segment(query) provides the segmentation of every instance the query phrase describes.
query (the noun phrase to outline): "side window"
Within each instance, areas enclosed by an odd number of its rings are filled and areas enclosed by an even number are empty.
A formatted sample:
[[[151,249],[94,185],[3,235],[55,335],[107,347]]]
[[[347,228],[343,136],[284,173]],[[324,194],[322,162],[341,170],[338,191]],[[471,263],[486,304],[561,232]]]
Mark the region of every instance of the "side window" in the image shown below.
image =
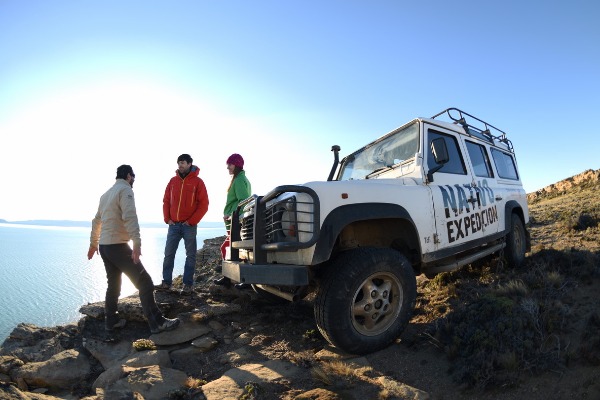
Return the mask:
[[[511,155],[503,152],[496,149],[492,148],[492,157],[497,171],[500,178],[515,180],[519,179],[514,161]]]
[[[481,145],[468,141],[466,141],[466,145],[469,156],[473,165],[474,172],[476,176],[481,177],[493,177],[493,173],[487,152],[485,147]]]
[[[428,131],[427,158],[427,163],[429,170],[437,165],[431,151],[431,142],[437,138],[443,138],[446,144],[448,152],[449,160],[438,172],[456,174],[466,175],[465,165],[455,137],[430,130]]]

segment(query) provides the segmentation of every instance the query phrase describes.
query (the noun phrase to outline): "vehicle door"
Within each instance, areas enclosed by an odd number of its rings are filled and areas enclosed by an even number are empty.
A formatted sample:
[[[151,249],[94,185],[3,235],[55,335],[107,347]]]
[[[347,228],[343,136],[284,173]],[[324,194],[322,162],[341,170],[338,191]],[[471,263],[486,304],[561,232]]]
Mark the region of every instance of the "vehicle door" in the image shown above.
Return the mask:
[[[472,242],[482,238],[486,234],[481,218],[477,196],[478,191],[473,186],[474,181],[468,159],[465,155],[465,145],[457,132],[435,125],[423,123],[424,149],[424,166],[425,174],[437,167],[437,171],[431,175],[428,185],[431,192],[436,224],[436,242],[438,250],[462,245],[466,248],[473,244]],[[448,161],[440,167],[435,160],[432,148],[432,141],[443,139],[448,153]]]
[[[527,205],[525,200],[526,196],[519,175],[516,160],[513,152],[507,148],[506,149],[499,146],[490,146],[491,162],[495,175],[494,179],[488,181],[488,185],[491,191],[499,216],[498,231],[501,232],[511,228],[506,226],[506,222],[511,220],[508,218],[504,218],[505,210],[511,207],[506,204],[513,202],[518,203],[526,210]]]
[[[472,170],[473,180],[472,187],[475,192],[476,200],[475,206],[476,220],[481,224],[481,228],[485,236],[491,235],[499,231],[502,227],[504,223],[504,219],[500,217],[503,213],[506,196],[504,192],[505,185],[499,184],[491,162],[491,145],[483,141],[478,141],[469,139],[465,139],[465,145],[469,160],[468,164]]]

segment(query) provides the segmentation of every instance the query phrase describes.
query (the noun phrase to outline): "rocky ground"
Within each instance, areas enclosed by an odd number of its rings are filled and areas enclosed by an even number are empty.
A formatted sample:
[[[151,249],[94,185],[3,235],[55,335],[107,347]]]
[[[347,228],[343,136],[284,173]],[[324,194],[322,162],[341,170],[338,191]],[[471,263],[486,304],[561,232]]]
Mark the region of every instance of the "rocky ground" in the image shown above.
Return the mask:
[[[600,399],[600,307],[598,287],[600,280],[600,193],[597,182],[590,185],[587,180],[566,192],[539,195],[530,202],[533,248],[523,269],[516,271],[506,267],[499,257],[430,279],[419,275],[417,305],[408,329],[389,348],[361,357],[340,353],[323,339],[314,323],[311,296],[297,303],[270,303],[252,291],[216,286],[211,282],[218,274],[220,237],[206,241],[199,254],[196,272],[196,290],[192,296],[181,296],[176,292],[156,292],[156,299],[168,316],[182,318],[183,324],[176,332],[151,335],[139,311],[137,296],[121,300],[120,311],[129,320],[115,342],[107,341],[103,331],[101,303],[81,307],[85,317],[76,325],[52,328],[19,326],[1,348],[0,358],[0,399],[105,398],[257,399],[498,399],[503,400]],[[25,377],[26,367],[66,349],[73,352],[51,366],[73,370],[76,364],[85,373],[72,377],[77,382],[45,390],[31,378],[17,380],[15,370]],[[109,381],[113,391],[97,391],[92,387]],[[53,375],[38,366],[37,375]],[[134,342],[145,351],[131,350]],[[19,365],[21,358],[33,361]]]

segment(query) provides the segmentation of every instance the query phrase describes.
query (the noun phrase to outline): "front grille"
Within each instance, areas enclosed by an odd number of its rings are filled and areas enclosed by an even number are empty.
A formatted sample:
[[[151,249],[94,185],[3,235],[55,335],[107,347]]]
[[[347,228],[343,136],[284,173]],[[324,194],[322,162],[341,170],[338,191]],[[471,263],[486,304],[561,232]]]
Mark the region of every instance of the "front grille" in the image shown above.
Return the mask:
[[[298,242],[297,225],[297,209],[296,198],[292,197],[272,205],[272,206],[265,211],[265,235],[266,243],[289,242]]]
[[[241,230],[241,239],[244,240],[252,240],[254,237],[253,227],[254,223],[254,212],[250,215],[243,216],[240,218]]]
[[[265,215],[263,220],[265,235],[265,243],[292,242],[299,242],[300,234],[307,233],[314,234],[314,213],[312,209],[315,203],[298,201],[294,196],[274,203],[270,203],[268,208],[265,211]],[[240,216],[241,236],[242,240],[254,240],[254,225],[256,200],[247,206],[244,213]],[[298,222],[299,213],[305,215],[311,214],[308,218],[300,218],[304,221],[313,221],[311,222]],[[312,211],[306,211],[298,210],[298,205],[306,205],[302,208]]]

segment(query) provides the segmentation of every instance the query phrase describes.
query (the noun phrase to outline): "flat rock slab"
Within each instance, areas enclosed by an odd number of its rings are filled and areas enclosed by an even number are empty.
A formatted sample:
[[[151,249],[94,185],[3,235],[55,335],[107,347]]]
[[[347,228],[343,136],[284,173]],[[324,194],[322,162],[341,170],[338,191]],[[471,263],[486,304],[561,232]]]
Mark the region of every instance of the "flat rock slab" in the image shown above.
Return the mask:
[[[140,394],[143,399],[169,399],[169,392],[182,388],[187,380],[187,375],[182,371],[155,365],[153,366],[139,368],[123,367],[123,378],[110,385],[105,388],[105,398],[132,398],[131,395],[136,392]]]
[[[202,387],[203,392],[207,400],[238,400],[244,393],[244,389],[247,382],[265,383],[274,382],[284,379],[289,380],[293,380],[306,372],[305,370],[289,362],[281,360],[270,360],[263,363],[257,364],[248,364],[228,370],[223,376],[216,380],[208,383]]]
[[[174,345],[189,342],[212,331],[210,328],[203,324],[195,322],[187,320],[189,321],[182,321],[178,327],[174,330],[151,335],[149,339],[153,341],[156,345],[165,346]]]

